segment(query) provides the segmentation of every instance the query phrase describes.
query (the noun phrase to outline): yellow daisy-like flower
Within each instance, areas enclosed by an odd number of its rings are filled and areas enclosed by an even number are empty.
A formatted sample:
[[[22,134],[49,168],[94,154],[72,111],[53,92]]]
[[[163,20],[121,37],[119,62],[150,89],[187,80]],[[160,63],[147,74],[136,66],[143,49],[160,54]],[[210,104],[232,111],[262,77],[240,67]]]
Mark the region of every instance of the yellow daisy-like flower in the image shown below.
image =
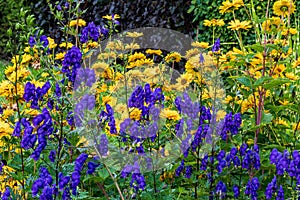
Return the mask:
[[[188,59],[190,59],[192,57],[200,54],[200,50],[198,48],[194,48],[192,49],[191,49],[187,51],[186,52],[185,58]]]
[[[160,56],[162,53],[162,51],[158,49],[159,50],[147,49],[146,52],[148,54],[154,54]]]
[[[2,137],[6,137],[11,135],[13,131],[13,130],[12,126],[11,128],[9,124],[0,120],[0,140]]]
[[[54,40],[55,39],[53,39],[49,37],[47,37],[47,38],[49,42],[49,49],[52,49],[56,47],[57,45]]]
[[[126,44],[125,46],[125,50],[131,50],[140,49],[140,45],[139,45],[136,43],[129,43],[131,44]]]
[[[283,25],[281,21],[280,17],[273,17],[268,19],[262,23],[262,29],[267,31],[276,30],[281,27],[277,27],[281,24]]]
[[[224,26],[225,24],[223,19],[213,19],[211,20],[204,20],[204,21],[203,25],[206,26],[210,26],[208,27],[213,26]]]
[[[293,35],[297,34],[298,30],[297,32],[297,29],[293,28],[288,28],[290,29],[284,29],[281,33],[281,35],[285,36],[289,34]]]
[[[86,26],[86,22],[82,19],[77,19],[79,20],[75,19],[77,20],[71,20],[69,23],[69,25],[70,27],[75,26],[77,25],[81,27],[82,26]]]
[[[66,53],[67,52],[60,52],[62,53],[57,53],[55,57],[55,60],[60,60],[64,59],[64,57]]]
[[[101,75],[103,78],[107,79],[111,79],[112,80],[114,76],[114,72],[113,68],[107,67],[109,68],[104,69],[104,70]]]
[[[282,105],[288,105],[289,103],[289,101],[285,99],[283,101],[279,100],[279,103]]]
[[[300,56],[297,60],[292,63],[292,67],[295,68],[298,66],[300,66]]]
[[[288,125],[287,121],[286,121],[282,119],[279,119],[275,121],[276,124],[281,125],[288,127]]]
[[[276,66],[274,70],[275,73],[277,74],[281,74],[286,68],[284,64],[280,64]]]
[[[110,104],[108,105],[112,106],[116,105],[117,99],[115,97],[109,96],[103,96],[102,99],[102,105]]]
[[[107,15],[105,16],[101,17],[108,20],[112,20],[112,15]],[[114,14],[114,19],[119,19],[120,17],[118,14]]]
[[[174,89],[177,90],[182,91],[188,87],[189,85],[193,80],[193,75],[190,73],[187,73],[183,74],[178,78],[176,80],[177,83],[174,85]]]
[[[295,81],[299,79],[299,77],[293,73],[285,73],[285,77],[286,77],[291,80],[294,80]]]
[[[223,110],[221,110],[217,111],[217,113],[216,118],[218,122],[220,119],[224,119],[224,117],[225,117],[227,113]]]
[[[242,29],[246,30],[252,27],[253,26],[251,26],[249,21],[244,21],[240,22],[240,20],[237,20],[229,22],[230,26],[226,27],[232,30],[237,30]]]
[[[59,47],[62,47],[60,48],[65,47],[68,49],[74,46],[73,45],[73,44],[69,42],[65,43],[67,42],[64,42],[60,44]]]
[[[300,124],[298,123],[292,123],[292,127],[294,131],[299,131],[300,129]]]
[[[126,37],[135,38],[137,38],[143,36],[143,33],[135,32],[127,32],[126,35]]]
[[[91,48],[95,48],[99,46],[98,42],[94,42],[96,41],[92,42],[88,42],[87,47]]]
[[[166,108],[162,110],[160,114],[161,117],[171,120],[179,120],[180,118],[180,116],[178,112],[174,110],[171,110],[167,108]]]
[[[232,100],[233,102],[233,97],[229,95],[228,94],[224,100],[226,104],[229,104]]]
[[[137,60],[144,59],[146,59],[146,57],[143,53],[139,52],[135,52],[135,53],[129,56],[128,61],[129,62],[133,62]]]
[[[167,63],[172,62],[179,62],[181,59],[181,55],[177,52],[172,52],[174,53],[169,53],[165,58],[165,60]]]
[[[235,8],[233,3],[228,0],[224,1],[226,2],[222,2],[222,6],[219,7],[220,12],[219,10],[219,12],[222,14],[227,13],[232,11],[233,10],[230,10]]]
[[[130,112],[129,117],[132,119],[136,120],[140,120],[142,112],[143,111],[137,108],[133,108],[133,109],[128,112]]]
[[[232,4],[236,9],[244,5],[244,4],[243,0],[233,0]]]
[[[193,47],[205,49],[209,47],[209,43],[205,42],[201,42],[195,41],[197,42],[194,42],[191,44]]]
[[[273,6],[273,11],[275,15],[280,16],[286,17],[286,16],[290,14],[290,15],[294,13],[296,9],[295,5],[292,0],[279,0],[275,2]]]

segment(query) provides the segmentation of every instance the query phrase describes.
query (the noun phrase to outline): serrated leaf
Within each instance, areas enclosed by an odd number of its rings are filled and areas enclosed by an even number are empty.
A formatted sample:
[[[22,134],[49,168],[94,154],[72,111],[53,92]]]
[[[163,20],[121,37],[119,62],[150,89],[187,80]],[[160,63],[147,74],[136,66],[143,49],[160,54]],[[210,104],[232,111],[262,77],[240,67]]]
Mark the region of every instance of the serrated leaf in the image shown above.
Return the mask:
[[[271,113],[267,113],[263,112],[262,115],[261,123],[263,124],[267,124],[271,122],[273,118],[273,115]]]

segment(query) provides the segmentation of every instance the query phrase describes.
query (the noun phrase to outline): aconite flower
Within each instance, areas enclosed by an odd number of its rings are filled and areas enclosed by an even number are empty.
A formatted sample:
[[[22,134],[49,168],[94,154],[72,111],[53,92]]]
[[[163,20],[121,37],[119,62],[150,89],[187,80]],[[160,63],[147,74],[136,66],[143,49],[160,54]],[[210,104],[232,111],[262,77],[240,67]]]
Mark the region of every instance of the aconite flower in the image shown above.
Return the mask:
[[[235,20],[228,23],[231,25],[227,27],[230,28],[232,30],[237,30],[242,29],[246,30],[252,27],[253,26],[251,26],[249,21],[244,21],[240,22],[240,20]]]
[[[275,15],[280,16],[287,17],[285,16],[290,15],[294,13],[296,9],[296,8],[292,0],[278,0],[280,1],[276,1],[273,6],[273,11]]]
[[[84,20],[80,19],[75,19],[77,20],[71,20],[69,23],[69,25],[70,27],[75,26],[77,25],[81,27],[82,26],[86,26],[86,22]]]

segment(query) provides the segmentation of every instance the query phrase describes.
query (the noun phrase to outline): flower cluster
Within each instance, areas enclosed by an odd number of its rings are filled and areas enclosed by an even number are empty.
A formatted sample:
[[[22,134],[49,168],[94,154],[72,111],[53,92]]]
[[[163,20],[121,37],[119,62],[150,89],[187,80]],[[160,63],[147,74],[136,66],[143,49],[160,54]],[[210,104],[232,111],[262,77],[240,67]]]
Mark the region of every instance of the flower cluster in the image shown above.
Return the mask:
[[[94,109],[96,101],[94,95],[85,94],[75,106],[74,113],[74,119],[76,126],[80,127],[82,126],[83,120],[85,116],[86,111],[90,111]]]
[[[255,178],[250,179],[247,184],[246,186],[245,193],[246,195],[250,195],[252,200],[256,200],[257,198],[257,190],[258,190],[260,186],[259,179],[257,177],[253,177]]]
[[[227,133],[230,132],[231,132],[232,135],[236,135],[238,132],[238,130],[242,122],[241,115],[240,113],[236,113],[233,117],[232,112],[230,112],[230,113],[226,115],[224,119],[221,123],[223,127],[219,134],[220,134],[221,138],[225,141],[226,140],[228,136]]]
[[[134,188],[137,192],[140,188],[140,190],[144,190],[146,185],[145,179],[143,175],[141,174],[140,169],[138,162],[134,162],[134,164],[132,165],[128,164],[122,169],[121,174],[121,178],[125,178],[130,174],[132,174],[131,179],[130,186]]]
[[[292,153],[292,156],[290,156],[290,153],[286,150],[285,149],[283,153],[280,153],[277,149],[273,149],[270,155],[270,163],[275,165],[276,167],[276,171],[277,175],[284,175],[285,171],[290,177],[292,177],[296,178],[298,186],[300,183],[300,155],[298,150],[294,150]]]
[[[40,170],[39,178],[36,180],[34,182],[32,186],[32,193],[33,197],[37,196],[40,190],[42,190],[41,194],[40,195],[40,199],[52,199],[54,194],[55,190],[52,185],[53,181],[53,179],[49,172],[47,168],[43,167],[41,167]]]
[[[85,28],[83,28],[80,39],[80,42],[85,43],[89,40],[90,37],[93,41],[98,41],[99,38],[101,34],[105,36],[109,35],[108,34],[108,28],[107,30],[104,26],[100,27],[95,25],[94,22],[90,22]]]
[[[92,87],[93,83],[95,83],[96,79],[95,71],[93,69],[85,68],[79,68],[77,73],[76,80],[74,84],[74,89],[76,89],[83,83],[85,86]]]
[[[106,104],[106,111],[101,111],[100,116],[99,114],[100,120],[98,121],[103,124],[104,122],[108,120],[108,125],[110,128],[110,132],[111,134],[115,134],[117,133],[116,124],[114,116],[114,112],[112,108],[109,104]]]
[[[49,44],[49,42],[47,36],[43,35],[39,37],[41,38],[40,39],[39,41],[43,46],[45,49]],[[37,42],[36,38],[32,36],[30,36],[29,39],[28,44],[29,42],[30,47],[32,48]]]
[[[77,74],[77,70],[80,68],[81,64],[82,54],[79,48],[75,46],[74,46],[68,50],[64,57],[64,59],[62,62],[62,72],[65,73],[71,82],[74,83]],[[73,67],[71,70],[70,67],[73,66]]]
[[[27,82],[25,86],[24,93],[23,97],[26,102],[28,102],[32,100],[31,104],[31,108],[36,109],[40,109],[38,102],[43,100],[43,96],[47,94],[47,93],[51,87],[51,85],[49,81],[47,81],[42,87],[42,88],[39,87],[35,88],[35,86],[33,83],[29,82]]]
[[[71,176],[71,182],[72,194],[75,195],[77,194],[77,186],[79,185],[81,176],[81,172],[83,168],[83,166],[85,162],[88,157],[88,155],[84,153],[78,156],[75,162],[74,170]]]

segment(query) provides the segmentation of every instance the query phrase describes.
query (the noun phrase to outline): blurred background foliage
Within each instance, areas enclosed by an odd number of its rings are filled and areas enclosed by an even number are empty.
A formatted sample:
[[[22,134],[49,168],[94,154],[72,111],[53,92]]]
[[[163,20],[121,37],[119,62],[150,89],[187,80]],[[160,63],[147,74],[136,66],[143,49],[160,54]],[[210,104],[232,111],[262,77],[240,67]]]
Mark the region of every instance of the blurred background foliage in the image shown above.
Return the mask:
[[[219,19],[224,19],[225,26],[216,28],[215,33],[215,38],[220,37],[222,42],[237,42],[233,32],[227,28],[227,25],[233,18],[231,13],[220,14],[218,9],[224,0],[155,0],[151,1],[147,0],[83,0],[79,9],[86,12],[81,17],[88,22],[94,21],[96,25],[101,25],[105,22],[101,17],[108,14],[118,13],[121,17],[121,24],[120,31],[142,27],[160,27],[175,30],[191,36],[199,41],[205,41],[212,44],[212,27],[203,26],[203,21],[206,19],[210,20],[214,18]],[[29,1],[23,0],[18,1],[12,0],[0,0],[0,13],[2,14],[0,32],[0,60],[10,60],[12,55],[7,51],[6,46],[9,38],[6,33],[10,26],[14,26],[17,22],[21,21],[20,17],[20,9],[29,10],[29,13],[35,16],[35,25],[43,29],[45,34],[55,39],[58,44],[61,40],[62,33],[50,10],[46,0],[33,0]],[[265,16],[267,0],[253,0],[253,7],[259,20]],[[295,1],[297,11],[291,20],[292,27],[296,27],[295,23],[299,23],[299,15],[300,1]],[[245,44],[253,43],[255,37],[253,29],[242,33],[246,36]],[[248,16],[244,9],[240,9],[235,13],[237,19],[244,20],[248,19]],[[251,8],[251,0],[244,0],[245,6]],[[66,1],[51,1],[55,7],[55,3],[63,5]],[[226,45],[226,49],[231,49],[233,45]]]

